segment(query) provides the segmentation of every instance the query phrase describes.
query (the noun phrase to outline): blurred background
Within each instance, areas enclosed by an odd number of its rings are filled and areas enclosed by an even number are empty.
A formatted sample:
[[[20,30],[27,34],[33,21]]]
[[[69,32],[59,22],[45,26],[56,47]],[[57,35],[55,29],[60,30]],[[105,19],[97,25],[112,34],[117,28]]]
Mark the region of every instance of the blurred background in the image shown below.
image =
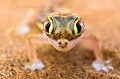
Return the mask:
[[[20,77],[20,74],[18,73],[22,72],[23,74],[27,73],[20,70],[22,70],[21,67],[24,64],[19,64],[20,62],[23,63],[26,59],[27,61],[25,51],[26,53],[25,41],[21,40],[22,37],[18,37],[16,41],[13,43],[11,43],[11,41],[7,35],[8,31],[12,28],[15,28],[19,26],[23,20],[27,15],[27,12],[32,9],[33,10],[36,12],[41,12],[44,8],[42,8],[50,5],[48,4],[52,4],[53,8],[57,11],[64,9],[71,11],[71,13],[74,13],[80,15],[83,20],[86,26],[86,28],[90,30],[98,39],[101,51],[103,52],[105,57],[110,58],[117,57],[119,58],[120,54],[120,9],[120,0],[50,0],[52,1],[48,0],[0,0],[0,65],[2,64],[7,61],[7,64],[4,65],[9,66],[13,60],[16,60],[13,65],[14,65],[18,68],[12,70],[14,70]],[[120,62],[118,58],[116,63],[114,62],[116,60],[114,58],[113,65],[115,69],[114,71],[109,73],[110,74],[115,74],[113,75],[107,75],[111,78],[117,75],[118,79],[120,78],[120,71],[119,73],[120,67]],[[94,70],[90,70],[92,69],[91,67],[89,71],[86,67],[85,70],[87,69],[87,72],[82,70],[78,71],[80,73],[82,73],[87,74],[81,78],[83,79],[85,76],[87,79],[87,76],[91,76],[98,79],[100,75],[101,74],[93,74]],[[42,76],[46,77],[45,73],[51,74],[52,70],[51,68],[56,69],[62,68],[61,65],[58,65],[59,68],[55,68],[58,66],[53,66],[44,72]],[[84,57],[88,56],[88,61],[89,59],[93,62],[93,58],[89,58],[91,57],[91,55],[87,54],[84,56],[82,56],[83,54],[81,56],[81,60],[80,61],[84,60]],[[65,68],[64,71],[68,73],[68,77],[70,73],[67,72],[70,72],[76,76],[77,73],[76,71],[75,74],[70,71],[65,70],[68,68]],[[75,53],[76,55],[75,61],[76,60],[80,58],[80,56]],[[32,76],[36,77],[36,75],[29,74],[32,78]],[[8,71],[1,75],[3,75],[9,73]],[[102,75],[107,76],[106,74],[101,73]],[[58,72],[62,73],[61,69],[60,71],[59,69]],[[74,48],[73,52],[77,52]],[[73,59],[68,60],[73,63],[72,61]],[[14,68],[10,66],[8,69],[12,68]],[[75,71],[80,70],[76,68]],[[101,79],[106,79],[106,77],[105,77]],[[20,55],[18,57],[18,54],[22,54]],[[20,61],[18,64],[18,59]],[[62,65],[65,67],[66,67],[66,65]],[[90,67],[90,65],[86,66],[89,67]],[[1,70],[1,66],[0,66],[0,70]],[[54,72],[57,74],[60,74],[58,73]],[[78,79],[78,76],[77,78],[74,79]],[[71,64],[70,67],[72,67]],[[39,77],[41,75],[40,73]],[[23,59],[20,58],[22,57]],[[78,68],[80,67],[79,65]],[[4,67],[3,70],[5,69]],[[29,73],[28,71],[27,74]],[[32,73],[35,74],[37,73]],[[70,78],[73,79],[75,78]],[[8,59],[7,57],[8,55]]]
[[[37,12],[39,12],[44,9],[43,8],[48,6],[52,4],[53,8],[55,8],[56,11],[58,11],[62,9],[66,9],[71,11],[71,13],[74,13],[79,15],[84,21],[87,29],[90,29],[97,37],[102,43],[105,40],[104,44],[105,43],[107,42],[107,44],[102,46],[114,46],[110,48],[114,48],[116,44],[120,44],[117,42],[119,42],[118,38],[120,37],[120,17],[120,4],[119,6],[120,2],[119,0],[112,1],[114,0],[90,0],[92,1],[86,0],[24,0],[5,0],[0,3],[0,34],[2,38],[0,38],[1,39],[0,41],[5,41],[5,34],[4,36],[5,31],[12,27],[18,27],[27,14],[27,12],[31,9],[32,9]],[[119,50],[118,47],[117,50]],[[109,38],[109,42],[108,40]],[[115,42],[117,43],[114,43]]]

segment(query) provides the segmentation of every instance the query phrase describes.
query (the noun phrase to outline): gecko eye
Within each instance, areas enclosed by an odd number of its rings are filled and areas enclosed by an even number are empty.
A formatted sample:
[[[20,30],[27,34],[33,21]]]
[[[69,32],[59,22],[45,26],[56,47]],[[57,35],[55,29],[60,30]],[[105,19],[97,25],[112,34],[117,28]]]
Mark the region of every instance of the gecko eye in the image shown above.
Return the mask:
[[[53,23],[51,18],[49,16],[47,21],[46,19],[46,22],[44,24],[44,29],[47,34],[52,34],[53,30]]]
[[[82,28],[79,22],[79,20],[76,24],[77,30],[78,35],[79,34]]]
[[[75,35],[77,35],[81,34],[84,28],[82,27],[84,26],[82,22],[82,21],[77,18],[74,25],[74,31],[73,31]]]
[[[44,23],[45,30],[48,34],[49,32],[50,25],[51,25],[49,21],[46,21],[46,24]]]

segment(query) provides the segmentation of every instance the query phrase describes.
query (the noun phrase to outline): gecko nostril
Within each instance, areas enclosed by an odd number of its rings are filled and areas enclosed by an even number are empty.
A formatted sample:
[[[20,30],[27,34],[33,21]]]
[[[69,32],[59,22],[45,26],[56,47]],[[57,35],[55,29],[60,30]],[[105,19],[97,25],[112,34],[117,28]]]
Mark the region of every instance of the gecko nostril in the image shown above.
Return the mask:
[[[58,44],[63,44],[67,45],[69,43],[66,41],[59,41]]]
[[[60,42],[57,44],[61,44],[61,40]]]
[[[66,46],[68,43],[69,42],[65,42]]]

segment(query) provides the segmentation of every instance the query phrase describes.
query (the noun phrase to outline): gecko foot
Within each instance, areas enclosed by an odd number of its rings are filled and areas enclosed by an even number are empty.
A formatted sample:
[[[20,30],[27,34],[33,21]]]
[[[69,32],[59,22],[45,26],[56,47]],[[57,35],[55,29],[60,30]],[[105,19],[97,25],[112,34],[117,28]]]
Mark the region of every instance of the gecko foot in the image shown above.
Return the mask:
[[[15,34],[18,35],[23,35],[29,32],[30,31],[30,27],[26,24],[19,26],[16,30]]]
[[[43,62],[40,60],[34,60],[33,62],[29,62],[25,65],[24,70],[29,69],[32,71],[37,70],[41,70],[45,67]]]
[[[114,70],[114,68],[109,64],[111,60],[104,61],[96,60],[92,63],[92,67],[98,72],[101,71],[101,70],[105,72],[109,72],[109,70]]]

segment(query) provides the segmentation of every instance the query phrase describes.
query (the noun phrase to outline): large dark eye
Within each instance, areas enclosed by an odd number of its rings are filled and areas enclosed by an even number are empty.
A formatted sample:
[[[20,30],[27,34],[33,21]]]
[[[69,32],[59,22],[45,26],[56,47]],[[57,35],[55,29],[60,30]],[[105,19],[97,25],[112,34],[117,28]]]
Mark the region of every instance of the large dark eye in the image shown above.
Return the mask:
[[[77,35],[81,34],[83,32],[84,26],[83,22],[78,18],[75,20],[74,27],[73,31],[74,29],[74,34]]]
[[[50,23],[49,21],[44,27],[45,27],[45,31],[48,33],[49,33],[49,29],[51,24]]]
[[[82,25],[81,27],[79,20],[76,24],[77,30],[78,35],[81,31],[82,29]]]
[[[52,34],[53,30],[53,22],[51,18],[49,16],[47,21],[46,19],[46,22],[44,24],[44,28],[47,34]]]

